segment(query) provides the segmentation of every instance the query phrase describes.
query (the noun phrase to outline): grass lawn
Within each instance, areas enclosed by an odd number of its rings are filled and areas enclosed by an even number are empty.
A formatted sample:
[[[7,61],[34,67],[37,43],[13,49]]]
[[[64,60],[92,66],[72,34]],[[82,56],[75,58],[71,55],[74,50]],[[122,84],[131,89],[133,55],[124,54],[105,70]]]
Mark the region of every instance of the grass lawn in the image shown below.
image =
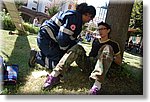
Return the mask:
[[[0,30],[1,31],[0,36],[0,42],[1,40],[0,46],[1,52],[0,50],[0,55],[4,58],[8,65],[9,64],[17,64],[19,65],[19,69],[18,80],[16,85],[4,85],[2,94],[84,94],[88,94],[88,92],[92,84],[88,79],[88,76],[83,74],[75,63],[74,62],[71,66],[71,70],[68,71],[70,72],[65,73],[63,78],[61,84],[58,85],[50,90],[44,90],[44,92],[41,88],[45,80],[46,76],[51,70],[45,68],[38,65],[34,68],[29,68],[28,64],[28,60],[31,47],[32,48],[36,48],[38,51],[38,48],[36,44],[36,39],[37,35],[20,36],[16,35],[10,35],[9,36],[8,31]],[[110,70],[111,75],[110,73],[108,77],[102,86],[101,93],[103,95],[142,95],[143,93],[143,72],[142,57],[136,56],[125,52],[124,55],[124,62],[120,69]],[[81,44],[83,45],[88,54],[90,50],[91,45],[88,43],[85,43]]]

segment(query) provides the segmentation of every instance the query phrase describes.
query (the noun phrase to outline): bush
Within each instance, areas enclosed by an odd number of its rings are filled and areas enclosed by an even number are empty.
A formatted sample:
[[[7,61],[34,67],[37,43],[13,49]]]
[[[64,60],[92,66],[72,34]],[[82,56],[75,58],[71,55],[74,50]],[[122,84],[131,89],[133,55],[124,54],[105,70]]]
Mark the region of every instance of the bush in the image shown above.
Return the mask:
[[[37,34],[39,30],[39,27],[36,27],[31,24],[27,23],[23,23],[23,24],[25,31],[27,31],[31,33]]]
[[[59,7],[58,6],[54,6],[50,8],[48,8],[48,12],[50,16],[52,16],[56,14],[59,10]]]
[[[0,11],[0,15],[2,18],[2,25],[4,30],[13,30],[13,32],[16,28],[13,22],[12,21],[10,16],[9,13],[1,12]]]
[[[10,16],[8,12],[7,14],[4,10],[3,12],[0,12],[0,16],[2,17],[2,25],[4,30],[8,30],[15,31],[16,29],[16,28],[13,22],[12,21]],[[39,27],[36,27],[31,24],[27,23],[23,23],[23,24],[25,31],[29,31],[27,32],[37,34],[39,30]]]

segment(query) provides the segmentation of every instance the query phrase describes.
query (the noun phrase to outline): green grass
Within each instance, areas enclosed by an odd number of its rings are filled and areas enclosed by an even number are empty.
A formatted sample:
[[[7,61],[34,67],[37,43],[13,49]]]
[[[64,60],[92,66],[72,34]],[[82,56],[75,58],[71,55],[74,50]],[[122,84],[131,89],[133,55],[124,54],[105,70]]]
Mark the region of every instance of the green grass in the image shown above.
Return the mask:
[[[37,44],[36,43],[36,39],[37,35],[20,36],[16,35],[10,35],[9,36],[8,31],[1,30],[0,36],[1,36],[0,55],[3,56],[7,64],[18,64],[19,68],[18,81],[16,85],[7,85],[3,87],[3,93],[1,94],[81,94],[88,94],[88,92],[92,84],[89,80],[87,75],[83,74],[75,63],[72,64],[71,70],[63,74],[64,76],[62,80],[62,83],[58,85],[50,90],[42,90],[41,88],[46,78],[46,73],[50,73],[48,72],[52,71],[38,65],[33,69],[29,68],[28,64],[28,60],[30,51],[31,48],[35,48],[38,50]],[[137,56],[135,56],[125,52],[124,57],[124,62],[121,68],[110,70],[110,74],[104,83],[101,90],[101,94],[104,95],[109,95],[114,94],[112,95],[124,94],[128,95],[132,94],[139,95],[143,94],[143,83],[142,66],[143,68],[142,62],[142,58]],[[83,45],[88,54],[92,45],[89,43],[84,43],[81,45]],[[38,75],[42,75],[38,77],[34,76],[35,72]],[[43,70],[45,72],[42,74]]]

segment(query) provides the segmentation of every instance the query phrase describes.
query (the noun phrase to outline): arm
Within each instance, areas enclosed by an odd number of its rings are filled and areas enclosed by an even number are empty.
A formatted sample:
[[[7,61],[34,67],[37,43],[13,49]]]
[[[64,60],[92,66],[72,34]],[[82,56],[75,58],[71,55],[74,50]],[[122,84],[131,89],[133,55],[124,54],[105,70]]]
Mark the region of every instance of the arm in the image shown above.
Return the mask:
[[[58,43],[60,47],[60,49],[65,50],[66,50],[70,47],[71,47],[76,44],[77,44],[76,40],[77,39],[73,37],[76,27],[75,23],[73,21],[75,20],[72,20],[76,18],[74,16],[70,16],[66,18],[63,25],[61,26],[60,27],[57,39],[58,41]],[[71,29],[73,24],[74,28],[72,29]]]
[[[120,52],[119,54],[115,55],[114,56],[114,62],[119,65],[123,64],[122,63],[122,60]]]
[[[73,45],[77,44],[76,40],[71,40],[69,35],[65,34],[59,34],[58,39],[58,43],[61,50],[66,50],[72,46],[75,46]]]
[[[117,41],[116,44],[115,43],[113,47],[114,51],[114,62],[119,65],[123,64],[122,63],[122,59],[120,51],[120,47]]]

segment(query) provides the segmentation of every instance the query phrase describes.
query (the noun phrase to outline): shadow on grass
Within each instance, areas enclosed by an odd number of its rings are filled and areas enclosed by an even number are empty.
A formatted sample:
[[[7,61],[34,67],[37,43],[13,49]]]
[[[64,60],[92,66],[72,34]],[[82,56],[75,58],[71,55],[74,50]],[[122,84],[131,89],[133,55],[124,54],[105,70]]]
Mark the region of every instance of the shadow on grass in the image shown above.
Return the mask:
[[[91,88],[92,83],[89,79],[89,75],[85,73],[82,72],[78,66],[75,66],[71,68],[68,72],[64,74],[64,83],[62,84],[62,88],[70,91],[72,93],[67,93],[70,94],[88,94],[85,92]],[[75,93],[72,92],[74,91]]]
[[[31,47],[30,49],[30,47],[29,40],[28,42],[27,36],[23,35],[24,36],[18,36],[15,42],[14,47],[11,54],[8,59],[8,62],[5,63],[10,64],[15,64],[19,65],[19,69],[18,76],[17,84],[15,85],[4,85],[4,91],[7,91],[5,92],[3,93],[5,94],[17,94],[17,92],[19,88],[19,87],[24,85],[26,81],[26,77],[28,76],[31,71],[31,69],[29,69],[28,62],[29,55]]]
[[[133,66],[127,65],[129,64],[124,63],[121,67],[116,67],[112,66],[107,75],[107,79],[106,80],[102,86],[101,93],[103,95],[143,95],[143,70],[141,68],[137,68]]]
[[[90,83],[88,76],[89,78],[89,76],[83,73],[78,66],[71,66],[69,70],[64,73],[62,73],[63,77],[61,77],[61,81],[62,81],[60,84],[56,85],[51,89],[44,90],[43,92],[41,91],[42,92],[38,94],[58,95],[83,95],[87,94],[87,90],[88,92],[91,86],[91,81]]]
[[[112,66],[108,72],[107,75],[106,80],[102,85],[101,92],[100,90],[100,95],[143,95],[143,70],[139,68],[134,67],[127,64],[124,64],[120,67],[116,67]],[[54,88],[54,89],[47,91],[51,94],[77,94],[81,95],[84,94],[88,94],[89,89],[90,89],[93,84],[93,82],[89,81],[89,76],[81,72],[78,67],[73,67],[70,71],[65,73],[64,76],[64,82],[55,87]],[[60,92],[58,90],[60,89],[64,90]]]

